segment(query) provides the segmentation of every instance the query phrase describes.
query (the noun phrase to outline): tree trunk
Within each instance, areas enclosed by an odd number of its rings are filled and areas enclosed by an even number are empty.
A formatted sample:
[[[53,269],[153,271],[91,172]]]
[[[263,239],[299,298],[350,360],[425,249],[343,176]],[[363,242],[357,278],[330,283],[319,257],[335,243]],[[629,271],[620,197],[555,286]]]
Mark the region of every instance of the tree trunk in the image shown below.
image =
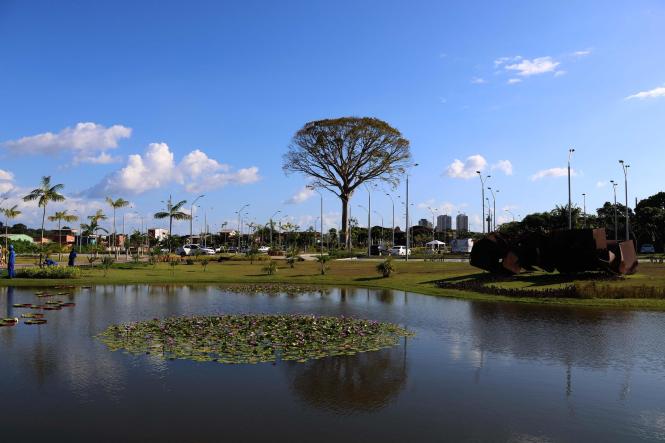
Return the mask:
[[[342,202],[342,223],[341,230],[344,236],[344,248],[349,250],[350,245],[349,218],[348,217],[349,202],[350,194],[341,194],[340,198]]]

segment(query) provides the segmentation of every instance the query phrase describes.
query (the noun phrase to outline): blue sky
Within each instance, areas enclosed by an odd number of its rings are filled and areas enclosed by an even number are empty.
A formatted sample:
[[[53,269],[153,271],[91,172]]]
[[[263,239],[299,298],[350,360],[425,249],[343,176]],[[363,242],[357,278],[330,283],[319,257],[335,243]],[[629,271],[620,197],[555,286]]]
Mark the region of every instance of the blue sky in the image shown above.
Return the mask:
[[[41,2],[0,0],[0,189],[12,204],[37,184],[41,175],[52,175],[55,183],[65,183],[69,208],[87,216],[103,205],[103,195],[121,196],[133,202],[126,219],[130,225],[160,209],[168,195],[189,200],[204,192],[199,215],[205,210],[214,229],[224,221],[235,224],[234,210],[249,202],[249,218],[262,223],[277,210],[307,228],[318,214],[318,200],[303,190],[307,178],[283,175],[280,162],[294,132],[309,120],[350,115],[380,117],[399,129],[411,142],[414,161],[419,163],[410,185],[415,218],[431,217],[427,205],[448,213],[466,212],[477,230],[480,217],[480,184],[472,171],[483,166],[497,194],[497,215],[509,220],[506,207],[516,215],[549,209],[567,200],[566,180],[557,168],[565,167],[568,147],[575,147],[573,197],[579,205],[585,191],[589,210],[612,198],[609,179],[622,180],[619,157],[631,163],[629,195],[631,201],[663,190],[662,169],[665,162],[665,5],[662,1],[514,2],[369,1],[301,2]],[[326,229],[339,223],[340,203],[332,194],[324,195]],[[377,192],[372,205],[390,225],[390,199]],[[16,222],[37,224],[36,207],[21,204],[26,214]],[[352,215],[360,215],[367,198],[363,190],[354,196]]]

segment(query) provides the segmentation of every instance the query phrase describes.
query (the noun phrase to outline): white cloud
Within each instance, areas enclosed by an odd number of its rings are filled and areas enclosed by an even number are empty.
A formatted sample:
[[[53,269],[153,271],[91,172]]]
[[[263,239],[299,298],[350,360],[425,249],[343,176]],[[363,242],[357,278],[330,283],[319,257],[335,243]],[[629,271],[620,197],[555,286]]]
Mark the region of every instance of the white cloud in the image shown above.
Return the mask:
[[[56,133],[49,132],[23,137],[19,139],[3,142],[2,145],[16,154],[53,155],[68,151],[73,154],[75,163],[89,162],[94,163],[108,162],[111,158],[105,151],[116,148],[120,140],[131,136],[132,129],[121,125],[114,125],[108,128],[102,125],[91,122],[78,123],[73,127],[67,127]]]
[[[588,49],[584,50],[574,51],[572,55],[576,57],[584,57],[589,55],[593,52],[592,51],[591,49]]]
[[[522,79],[516,78],[511,78],[507,80],[507,84],[514,84],[521,83],[522,81]]]
[[[557,70],[554,74],[555,77],[559,77],[564,75],[568,72],[564,70]]]
[[[449,202],[437,202],[432,198],[417,204],[417,208],[427,211],[428,216],[424,218],[431,219],[431,213],[429,209],[430,207],[434,211],[436,216],[441,215],[449,215],[454,218],[456,216],[456,212],[460,207],[453,204]]]
[[[483,156],[478,154],[467,157],[464,162],[456,158],[448,167],[446,173],[449,177],[456,178],[469,179],[476,176],[476,171],[482,171],[487,166],[487,162]]]
[[[314,191],[306,186],[295,193],[295,194],[285,201],[286,204],[298,204],[302,203],[306,201],[314,195]]]
[[[1,169],[0,170],[0,180],[3,181],[11,181],[14,179],[14,175],[12,172]]]
[[[137,154],[130,155],[125,166],[106,177],[99,183],[88,191],[88,195],[99,196],[121,193],[126,194],[139,194],[150,190],[164,187],[174,183],[183,185],[188,192],[199,192],[223,186],[230,183],[243,184],[253,183],[259,180],[258,168],[254,167],[240,169],[235,172],[231,172],[231,167],[207,156],[203,151],[199,150],[192,151],[183,158],[180,163],[176,164],[173,153],[166,143],[151,143],[143,155]]]
[[[660,86],[662,87],[657,87],[651,90],[643,91],[630,95],[625,98],[626,100],[635,99],[647,99],[654,98],[665,97],[665,86]]]
[[[479,77],[478,77],[474,77],[471,79],[471,83],[474,84],[484,84],[488,82],[483,78]]]
[[[560,63],[549,56],[544,57],[539,57],[531,60],[527,59],[521,59],[516,63],[505,65],[505,69],[509,71],[515,71],[520,76],[526,77],[534,75],[538,75],[554,71]]]
[[[553,177],[562,177],[567,176],[568,171],[566,167],[555,167],[539,171],[530,177],[532,181],[536,181],[544,178]],[[577,175],[577,172],[573,169],[571,169],[571,176]]]
[[[491,166],[492,171],[493,170],[498,170],[502,172],[506,175],[512,175],[513,173],[513,168],[512,163],[508,160],[499,160],[499,161]]]
[[[599,188],[601,188],[606,186],[610,183],[608,182],[603,181],[599,181],[596,183],[596,187]]]
[[[81,163],[100,164],[106,164],[117,163],[121,161],[121,157],[115,157],[105,152],[101,152],[96,156],[81,156],[74,159],[75,164]]]

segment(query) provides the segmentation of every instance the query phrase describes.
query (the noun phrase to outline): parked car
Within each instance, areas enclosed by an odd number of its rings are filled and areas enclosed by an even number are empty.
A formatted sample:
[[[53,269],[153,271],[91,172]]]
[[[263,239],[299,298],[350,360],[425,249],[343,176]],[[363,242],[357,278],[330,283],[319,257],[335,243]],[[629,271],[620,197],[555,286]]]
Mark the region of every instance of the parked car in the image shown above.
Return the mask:
[[[204,247],[196,244],[186,244],[176,249],[176,254],[183,256],[190,256],[199,254],[206,255],[215,255],[215,250],[211,248]]]
[[[406,256],[407,254],[407,250],[406,246],[394,246],[389,249],[389,251],[390,255],[399,256]],[[408,252],[409,256],[411,254],[411,250],[409,248]]]
[[[258,248],[258,252],[261,253],[266,253],[266,254],[270,251],[270,247],[268,246],[262,246]]]
[[[655,249],[654,245],[650,244],[642,244],[640,248],[640,253],[645,253],[643,254],[650,253],[655,253]]]
[[[226,252],[235,254],[236,253],[238,252],[238,248],[235,246],[229,246],[226,251]]]

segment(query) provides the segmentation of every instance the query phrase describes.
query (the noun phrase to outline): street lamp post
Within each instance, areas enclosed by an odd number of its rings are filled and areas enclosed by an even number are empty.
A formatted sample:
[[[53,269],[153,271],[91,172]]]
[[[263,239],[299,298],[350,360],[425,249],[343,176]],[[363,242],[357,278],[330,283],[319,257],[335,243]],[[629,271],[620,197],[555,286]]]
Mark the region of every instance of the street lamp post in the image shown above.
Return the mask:
[[[568,163],[567,167],[568,183],[568,228],[572,230],[572,212],[571,189],[571,159],[572,155],[575,151],[575,149],[571,148],[568,151]]]
[[[489,233],[491,230],[492,217],[492,213],[490,209],[490,204],[488,196],[486,199],[488,208],[487,214],[488,212],[487,221],[487,232]]]
[[[629,218],[628,195],[628,190],[627,179],[628,169],[630,165],[625,163],[623,160],[619,160],[623,170],[624,176],[625,200],[625,238],[627,242],[629,238]]]
[[[586,193],[582,193],[583,199],[583,225],[586,230],[587,225],[586,206]]]
[[[498,189],[494,189],[491,187],[486,188],[490,191],[493,199],[492,224],[492,230],[495,231],[496,229],[496,203],[495,192],[498,193],[499,191]],[[489,209],[488,207],[488,211],[489,213]]]
[[[408,261],[409,257],[410,242],[409,227],[409,174],[407,170],[406,175],[406,232],[406,250],[405,261],[409,262]],[[416,167],[419,165],[416,163],[412,166]]]
[[[366,184],[364,185],[367,191],[368,195],[368,210],[367,208],[368,217],[367,221],[368,225],[368,257],[371,257],[371,192],[368,186]]]
[[[513,223],[515,220],[515,216],[510,210],[506,209],[504,211],[511,215]]]
[[[370,239],[369,234],[370,225],[368,220],[368,256],[370,255],[370,251],[369,240]],[[367,212],[369,213],[369,209],[364,206],[359,204],[357,206],[363,209]],[[369,217],[368,215],[368,219],[369,221]]]
[[[204,195],[199,195],[197,198],[192,201],[190,209],[190,238],[189,240],[190,244],[193,243],[193,211],[195,204],[200,198],[204,197]]]
[[[271,216],[269,221],[270,223],[270,243],[271,249],[273,246],[273,217],[282,211],[280,210],[276,210]]]
[[[430,207],[428,207],[428,210],[431,212],[432,216],[432,240],[434,243],[435,237],[435,210],[434,210]]]
[[[485,192],[485,181],[491,177],[490,175],[487,175],[484,180],[482,176],[482,174],[480,170],[475,171],[478,175],[480,179],[481,183],[481,191],[482,211],[481,222],[482,228],[482,232],[485,233],[485,195],[484,190]],[[488,205],[489,207],[489,202]]]
[[[618,185],[618,183],[613,180],[610,180],[610,184],[611,183],[613,188],[614,202],[614,241],[618,240],[618,217],[617,208],[616,193],[616,189]]]
[[[318,189],[313,186],[309,185],[308,188],[318,193],[320,197],[320,255],[321,275],[325,275],[325,270],[323,258],[323,198],[322,194]]]
[[[379,244],[383,244],[384,238],[384,221],[383,217],[378,211],[374,210],[373,212],[377,215],[378,215],[381,220],[381,236]]]
[[[390,198],[392,206],[392,236],[391,247],[394,246],[395,228],[395,216],[394,205],[394,201],[392,197],[389,193],[385,193]]]
[[[245,204],[236,212],[238,215],[238,235],[238,250],[240,250],[241,246],[242,231],[241,222],[241,216],[242,210],[249,206],[249,204]]]

